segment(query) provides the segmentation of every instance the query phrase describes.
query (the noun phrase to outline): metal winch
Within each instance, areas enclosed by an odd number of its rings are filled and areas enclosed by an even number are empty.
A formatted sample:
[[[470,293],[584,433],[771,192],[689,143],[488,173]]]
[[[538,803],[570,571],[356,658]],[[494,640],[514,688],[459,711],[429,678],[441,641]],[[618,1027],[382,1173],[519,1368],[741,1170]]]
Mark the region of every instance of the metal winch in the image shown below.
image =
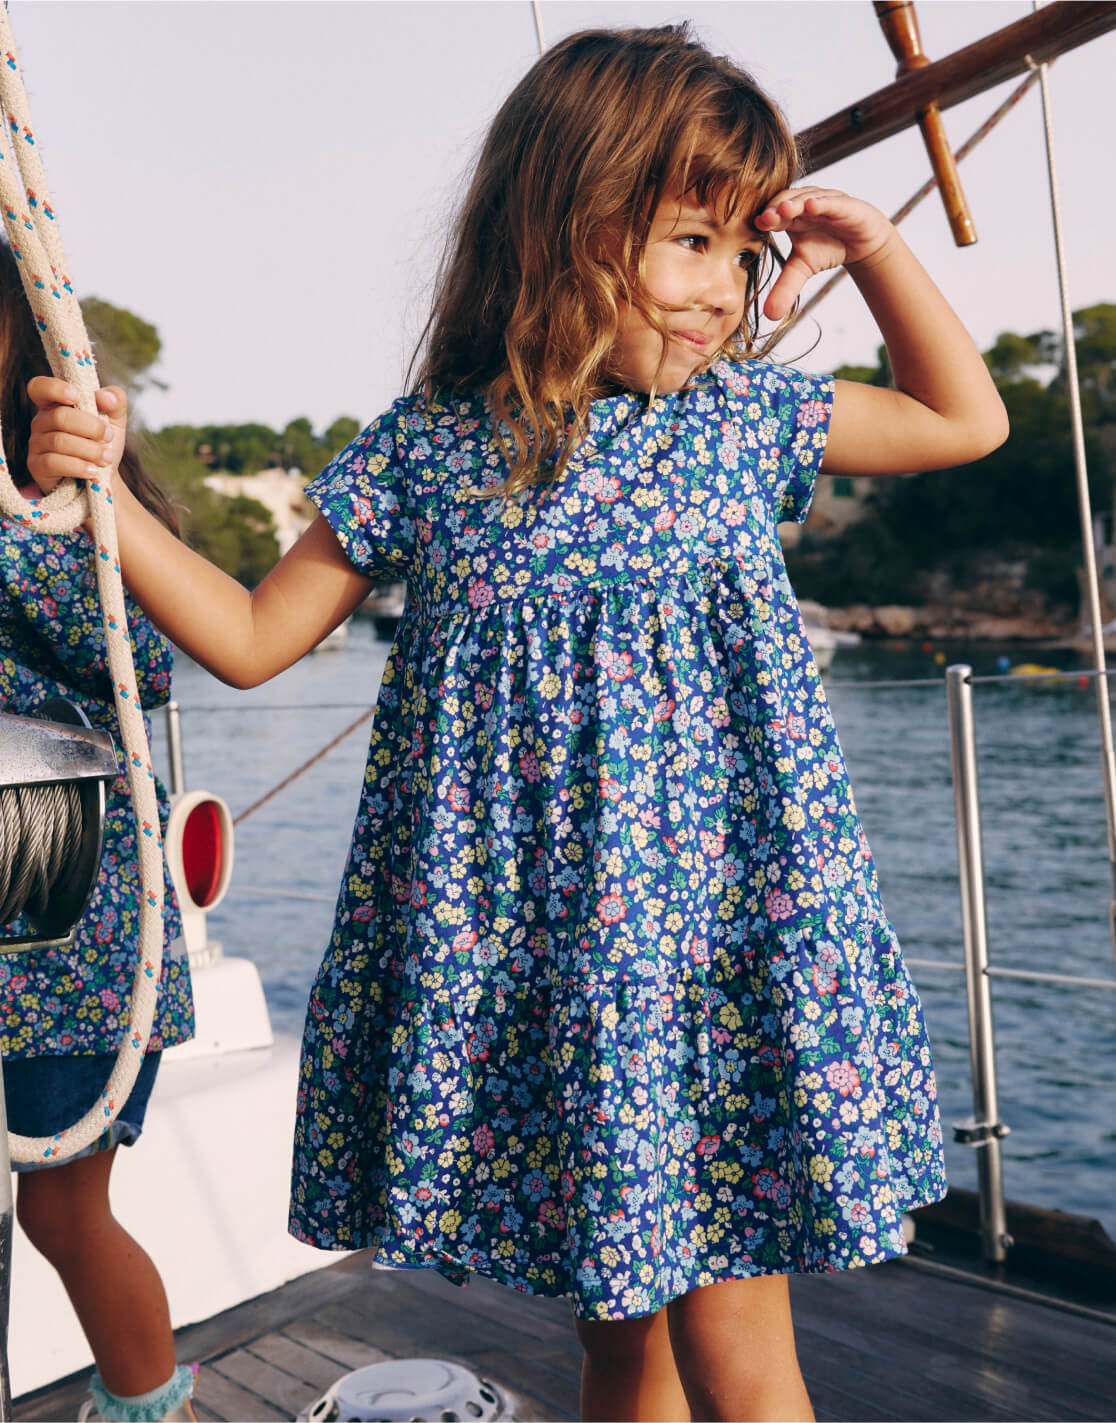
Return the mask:
[[[111,736],[92,727],[82,711],[64,698],[47,701],[32,718],[0,713],[0,926],[24,915],[29,931],[21,935],[0,939],[0,954],[70,942],[97,880],[102,850],[105,813],[105,784],[118,776],[118,766]]]

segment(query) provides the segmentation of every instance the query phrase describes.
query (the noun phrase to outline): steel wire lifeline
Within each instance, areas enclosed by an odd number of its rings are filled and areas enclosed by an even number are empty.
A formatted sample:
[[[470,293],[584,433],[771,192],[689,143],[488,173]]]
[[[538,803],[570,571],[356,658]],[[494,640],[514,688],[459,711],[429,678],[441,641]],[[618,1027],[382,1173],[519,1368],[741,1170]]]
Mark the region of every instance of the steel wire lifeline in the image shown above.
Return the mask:
[[[160,823],[153,774],[131,653],[110,490],[98,481],[83,491],[67,480],[46,497],[28,502],[16,487],[0,451],[0,510],[9,519],[46,533],[71,533],[90,517],[107,655],[136,822],[141,884],[139,952],[133,983],[131,1012],[113,1071],[96,1104],[66,1131],[47,1137],[9,1136],[10,1157],[16,1161],[65,1159],[101,1137],[129,1096],[141,1067],[151,1031],[163,952],[163,868]],[[70,382],[79,392],[78,408],[95,413],[98,380],[80,308],[69,277],[31,118],[7,11],[0,6],[0,109],[10,149],[0,140],[0,212],[54,375]]]

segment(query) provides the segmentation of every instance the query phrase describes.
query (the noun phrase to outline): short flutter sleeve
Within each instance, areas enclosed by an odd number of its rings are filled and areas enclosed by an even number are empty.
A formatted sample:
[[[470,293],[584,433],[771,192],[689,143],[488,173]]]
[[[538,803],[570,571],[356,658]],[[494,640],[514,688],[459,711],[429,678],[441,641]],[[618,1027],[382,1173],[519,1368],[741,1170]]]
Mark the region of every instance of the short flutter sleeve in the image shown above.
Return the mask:
[[[825,449],[834,396],[834,379],[759,360],[728,368],[726,383],[734,393],[738,416],[747,433],[747,444],[757,444],[762,465],[769,473],[768,489],[776,521],[802,522],[808,513]]]
[[[372,579],[405,579],[415,548],[415,522],[409,511],[406,474],[408,417],[405,401],[397,401],[387,412],[372,423],[330,461],[320,474],[306,486],[306,496],[328,521],[349,560],[359,572]]]

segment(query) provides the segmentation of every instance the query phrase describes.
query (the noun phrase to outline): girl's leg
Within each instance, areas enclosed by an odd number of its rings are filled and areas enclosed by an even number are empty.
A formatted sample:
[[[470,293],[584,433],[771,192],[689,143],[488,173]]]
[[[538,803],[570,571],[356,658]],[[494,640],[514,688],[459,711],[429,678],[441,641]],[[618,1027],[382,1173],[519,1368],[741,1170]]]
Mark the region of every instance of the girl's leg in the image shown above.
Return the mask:
[[[629,1320],[609,1321],[575,1321],[584,1352],[579,1415],[590,1423],[610,1423],[614,1420],[628,1420],[632,1423],[687,1423],[690,1413],[672,1353],[666,1310],[662,1309],[655,1314]]]
[[[149,1256],[113,1217],[109,1202],[109,1180],[116,1149],[19,1176],[17,1216],[27,1236],[59,1273],[87,1338],[105,1387],[118,1396],[137,1396],[163,1386],[175,1371],[176,1363],[167,1300],[159,1274]]]
[[[670,1339],[682,1383],[694,1420],[762,1420],[766,1423],[797,1423],[814,1417],[796,1357],[787,1276],[766,1276],[704,1286],[676,1299],[667,1306]]]

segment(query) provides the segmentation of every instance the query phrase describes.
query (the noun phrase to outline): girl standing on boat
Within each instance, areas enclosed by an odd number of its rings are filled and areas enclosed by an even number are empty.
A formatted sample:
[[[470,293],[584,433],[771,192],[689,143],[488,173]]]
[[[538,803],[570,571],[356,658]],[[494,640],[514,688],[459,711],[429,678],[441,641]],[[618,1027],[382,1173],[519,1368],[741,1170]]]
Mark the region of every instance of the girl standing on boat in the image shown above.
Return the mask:
[[[180,932],[177,903],[167,877],[163,967],[149,1049],[134,1088],[111,1128],[85,1151],[63,1161],[18,1164],[17,1217],[31,1242],[59,1272],[97,1363],[92,1392],[99,1416],[111,1419],[191,1419],[192,1370],[176,1366],[166,1295],[155,1264],[111,1213],[108,1188],[118,1145],[133,1145],[141,1131],[163,1048],[193,1036],[193,1008],[188,960],[169,949]],[[69,1127],[95,1103],[110,1075],[128,1018],[139,936],[139,866],[128,781],[123,774],[108,786],[101,871],[72,946],[0,955],[0,1035],[8,1125],[17,1134],[46,1137]],[[51,535],[0,516],[0,711],[27,716],[56,696],[80,706],[94,726],[118,733],[88,533]],[[28,475],[33,407],[26,394],[28,380],[50,371],[10,247],[0,241],[0,417],[8,468],[29,499],[40,494]],[[169,699],[173,650],[133,603],[129,618],[140,696],[148,710]],[[173,509],[129,447],[119,465],[122,483],[170,536],[179,530]],[[2,938],[29,932],[22,920],[0,929]],[[119,459],[124,439],[116,435],[112,457]]]
[[[871,206],[835,191],[793,186],[798,157],[783,117],[742,71],[671,28],[574,34],[534,65],[494,120],[441,275],[418,382],[308,486],[321,517],[252,595],[181,547],[123,489],[116,498],[125,578],[154,621],[216,675],[244,688],[263,682],[310,648],[387,575],[408,578],[409,602],[384,679],[333,938],[310,999],[301,1075],[291,1230],[323,1248],[372,1247],[385,1264],[485,1274],[524,1291],[571,1297],[585,1351],[582,1408],[587,1419],[805,1418],[810,1410],[793,1347],[786,1274],[859,1266],[902,1253],[901,1212],[941,1197],[945,1184],[929,1047],[853,805],[834,728],[781,557],[777,523],[804,518],[817,474],[888,474],[971,462],[1006,437],[1005,413],[975,345],[889,222]],[[779,323],[809,276],[845,263],[886,339],[897,387],[888,391],[799,373],[758,357],[758,312]],[[66,407],[56,384],[39,382],[40,483],[88,473],[96,420]]]

